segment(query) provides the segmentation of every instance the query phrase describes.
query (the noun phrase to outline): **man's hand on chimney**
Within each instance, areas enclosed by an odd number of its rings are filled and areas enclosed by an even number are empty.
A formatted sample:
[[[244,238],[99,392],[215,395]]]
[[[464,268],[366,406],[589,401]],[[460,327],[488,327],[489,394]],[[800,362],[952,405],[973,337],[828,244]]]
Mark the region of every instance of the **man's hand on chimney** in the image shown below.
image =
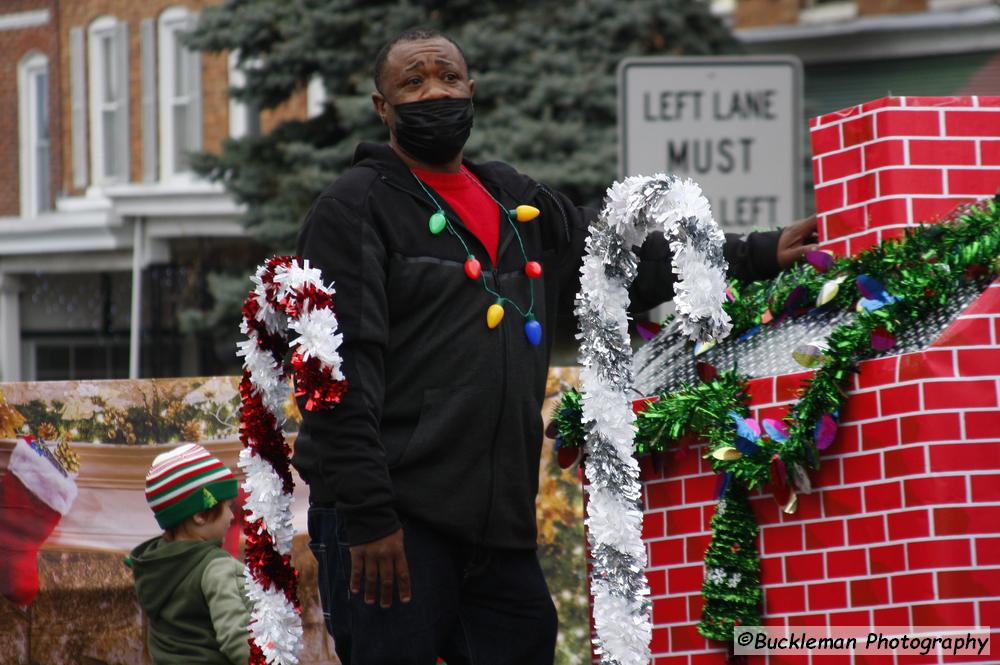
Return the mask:
[[[812,215],[796,222],[784,229],[778,241],[777,254],[777,261],[782,270],[786,269],[805,256],[808,252],[818,249],[817,225],[816,215]]]

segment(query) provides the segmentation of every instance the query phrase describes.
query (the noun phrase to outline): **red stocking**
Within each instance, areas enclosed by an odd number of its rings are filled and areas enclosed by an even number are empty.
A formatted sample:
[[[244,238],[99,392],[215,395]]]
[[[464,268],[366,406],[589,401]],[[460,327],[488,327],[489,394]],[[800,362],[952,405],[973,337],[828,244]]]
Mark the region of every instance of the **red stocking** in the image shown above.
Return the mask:
[[[33,601],[38,591],[37,555],[40,548],[68,509],[76,494],[75,482],[64,475],[23,440],[19,440],[11,456],[10,468],[0,481],[0,593],[17,605],[25,606]]]

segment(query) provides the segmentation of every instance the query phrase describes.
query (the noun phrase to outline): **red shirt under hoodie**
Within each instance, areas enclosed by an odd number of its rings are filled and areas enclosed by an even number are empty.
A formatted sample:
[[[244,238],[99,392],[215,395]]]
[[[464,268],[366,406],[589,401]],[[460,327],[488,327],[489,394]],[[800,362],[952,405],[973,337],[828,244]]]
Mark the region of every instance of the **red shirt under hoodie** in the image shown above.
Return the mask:
[[[459,173],[437,172],[413,169],[414,173],[430,188],[448,203],[464,224],[482,243],[488,251],[491,261],[495,266],[498,245],[500,214],[498,205],[486,192],[474,175],[462,166]]]

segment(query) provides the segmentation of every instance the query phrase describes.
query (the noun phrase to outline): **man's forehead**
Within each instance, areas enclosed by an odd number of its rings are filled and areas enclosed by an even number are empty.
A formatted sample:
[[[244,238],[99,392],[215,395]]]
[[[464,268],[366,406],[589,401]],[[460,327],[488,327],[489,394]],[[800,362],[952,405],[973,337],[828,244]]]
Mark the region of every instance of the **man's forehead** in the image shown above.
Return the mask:
[[[399,70],[409,69],[424,63],[435,62],[442,64],[449,64],[465,68],[466,64],[460,52],[453,43],[442,37],[401,42],[393,46],[387,59],[388,69]]]

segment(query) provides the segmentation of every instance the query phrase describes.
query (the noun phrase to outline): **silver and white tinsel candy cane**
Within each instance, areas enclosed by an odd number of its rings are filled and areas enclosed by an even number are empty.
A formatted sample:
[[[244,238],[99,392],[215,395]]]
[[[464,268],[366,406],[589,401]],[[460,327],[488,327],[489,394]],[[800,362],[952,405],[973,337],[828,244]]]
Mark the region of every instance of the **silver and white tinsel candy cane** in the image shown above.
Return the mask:
[[[662,231],[670,242],[676,279],[674,300],[680,327],[693,340],[721,339],[729,333],[732,325],[724,309],[727,264],[723,256],[724,235],[712,219],[708,202],[695,182],[661,174],[651,177],[630,177],[609,187],[601,215],[590,227],[575,310],[579,324],[583,419],[587,431],[585,447],[589,500],[586,520],[593,564],[591,584],[596,631],[595,647],[604,665],[647,665],[650,658],[651,621],[649,591],[644,572],[647,561],[642,536],[641,492],[638,463],[634,457],[635,417],[628,392],[632,384],[632,355],[628,337],[628,290],[637,273],[637,259],[633,250],[653,231]]]

